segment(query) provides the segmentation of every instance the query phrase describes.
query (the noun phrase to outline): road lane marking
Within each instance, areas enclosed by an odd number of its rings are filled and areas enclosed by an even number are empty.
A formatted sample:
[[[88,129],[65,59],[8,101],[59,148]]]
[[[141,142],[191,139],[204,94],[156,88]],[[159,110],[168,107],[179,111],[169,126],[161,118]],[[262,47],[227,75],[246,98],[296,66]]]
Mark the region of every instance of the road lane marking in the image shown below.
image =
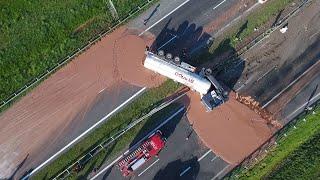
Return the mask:
[[[216,155],[215,157],[211,159],[211,163],[212,162],[219,156]]]
[[[304,108],[308,103],[318,99],[318,96],[320,96],[320,93],[319,93],[316,95],[308,101],[306,102],[294,111],[289,115],[285,118],[288,119],[290,119],[292,115],[293,115],[302,108]]]
[[[313,67],[317,65],[320,61],[319,59],[317,62],[310,67],[297,78],[293,81],[286,87],[276,95],[269,101],[261,107],[264,108],[266,107],[277,98],[284,92],[293,85],[299,80],[307,73],[313,69]]]
[[[172,35],[174,36],[168,41],[161,46],[156,50],[158,50],[164,47],[165,46],[177,37],[176,35]]]
[[[207,152],[198,159],[198,163],[200,161],[212,151],[210,150],[207,151]]]
[[[252,83],[255,83],[266,77],[268,74],[277,68],[277,66],[274,66],[271,68],[257,79]],[[251,82],[254,78],[253,74],[249,79],[242,84],[239,88],[235,89],[236,92],[240,91],[241,89],[245,87],[250,83],[251,83]]]
[[[224,3],[226,0],[224,0],[221,2],[212,9],[214,10]]]
[[[221,171],[214,176],[211,180],[214,180],[215,179],[223,173],[230,165],[228,163],[228,165],[224,167]]]
[[[254,82],[257,82],[259,81],[266,76],[275,69],[276,69],[276,66],[274,66],[271,68],[260,77]]]
[[[50,162],[56,158],[62,153],[69,148],[79,140],[83,137],[85,136],[102,123],[107,119],[113,115],[117,112],[127,104],[135,98],[141,94],[146,90],[146,87],[145,87],[141,89],[136,93],[113,110],[101,119],[96,123],[81,134],[65,146],[62,148],[52,156],[37,167],[34,170],[24,177],[23,176],[23,180],[27,179],[28,178],[38,171]]]
[[[176,112],[172,115],[165,121],[157,127],[151,131],[148,135],[144,136],[146,137],[150,136],[153,132],[160,128],[165,124],[171,120],[178,114],[184,110],[184,107],[181,108]],[[117,161],[115,160],[106,167],[100,171],[93,177],[90,179],[93,180],[97,178],[97,177],[109,169],[112,165],[116,163]],[[120,160],[125,154],[129,152],[129,150],[126,151],[126,152],[118,157],[117,160]],[[145,139],[143,138],[144,139],[140,140],[137,144],[132,147],[134,147],[138,144],[139,144]]]
[[[137,175],[140,176],[150,168],[161,159],[158,159],[154,162],[140,173],[140,174]]]
[[[180,177],[184,175],[187,171],[191,169],[191,166],[190,166],[186,169],[181,173],[180,172]]]
[[[146,29],[142,32],[138,35],[140,36],[143,35],[143,34],[152,28],[164,19],[170,15],[184,5],[190,1],[191,0],[187,0],[185,1],[177,7],[163,17],[153,24]]]

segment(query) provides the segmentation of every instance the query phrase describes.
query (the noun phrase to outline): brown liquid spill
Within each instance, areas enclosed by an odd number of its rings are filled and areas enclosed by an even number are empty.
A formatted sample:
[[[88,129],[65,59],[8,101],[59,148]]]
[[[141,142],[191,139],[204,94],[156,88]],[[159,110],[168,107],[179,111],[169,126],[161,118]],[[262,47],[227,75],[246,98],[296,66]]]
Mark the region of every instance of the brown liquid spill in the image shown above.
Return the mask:
[[[187,116],[191,124],[193,124],[194,129],[207,146],[226,161],[232,164],[236,164],[240,162],[249,154],[257,148],[267,139],[272,135],[273,129],[269,127],[264,119],[259,115],[247,107],[236,100],[236,96],[234,93],[230,93],[228,101],[209,112],[206,112],[204,106],[201,104],[200,97],[197,93],[189,92],[190,104]]]
[[[254,100],[251,96],[242,96],[237,93],[236,94],[236,100],[237,100],[241,103],[245,105],[258,114],[266,121],[267,125],[270,125],[276,128],[281,128],[282,126],[282,124],[277,121],[270,112],[265,109],[261,108],[258,102]]]

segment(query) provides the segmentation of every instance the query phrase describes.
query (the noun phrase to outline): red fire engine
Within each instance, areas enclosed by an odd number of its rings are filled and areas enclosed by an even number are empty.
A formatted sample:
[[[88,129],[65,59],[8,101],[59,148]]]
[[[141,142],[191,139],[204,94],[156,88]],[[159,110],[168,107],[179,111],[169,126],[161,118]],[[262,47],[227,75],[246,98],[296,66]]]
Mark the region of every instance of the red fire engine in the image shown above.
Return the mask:
[[[157,156],[161,149],[165,146],[165,142],[166,140],[162,135],[161,131],[158,130],[158,131],[151,135],[150,135],[148,139],[142,143],[139,147],[134,150],[128,155],[122,159],[118,162],[118,166],[123,175],[124,176],[128,176],[132,175],[132,173],[150,159],[155,156]]]

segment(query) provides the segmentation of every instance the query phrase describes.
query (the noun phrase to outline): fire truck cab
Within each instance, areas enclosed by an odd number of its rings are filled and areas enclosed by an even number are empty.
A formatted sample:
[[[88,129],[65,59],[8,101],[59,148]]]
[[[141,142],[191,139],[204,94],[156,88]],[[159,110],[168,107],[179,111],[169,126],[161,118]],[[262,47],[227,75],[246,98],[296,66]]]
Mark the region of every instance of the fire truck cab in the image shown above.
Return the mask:
[[[158,155],[160,151],[164,148],[166,140],[162,135],[161,131],[157,130],[154,134],[150,135],[148,139],[143,142],[140,146],[135,149],[130,153],[118,162],[118,166],[124,177],[132,175],[132,173],[153,157]]]

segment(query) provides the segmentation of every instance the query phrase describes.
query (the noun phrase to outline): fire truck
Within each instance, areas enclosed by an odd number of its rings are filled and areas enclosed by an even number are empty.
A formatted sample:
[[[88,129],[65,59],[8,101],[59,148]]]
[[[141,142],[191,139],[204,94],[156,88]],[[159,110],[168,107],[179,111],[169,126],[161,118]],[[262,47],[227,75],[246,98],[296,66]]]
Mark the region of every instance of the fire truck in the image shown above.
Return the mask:
[[[221,105],[226,99],[228,94],[219,83],[211,74],[211,70],[209,69],[202,68],[200,72],[196,70],[196,68],[184,62],[180,61],[179,57],[172,58],[172,56],[169,52],[166,56],[162,50],[160,50],[157,55],[147,50],[146,53],[146,57],[143,63],[144,67],[153,71],[169,78],[175,81],[183,84],[187,86],[191,89],[199,93],[201,98],[201,102],[203,103],[207,110],[207,111],[211,111],[215,107]]]
[[[148,139],[143,142],[140,146],[135,149],[131,151],[131,153],[126,156],[118,162],[118,166],[120,170],[125,177],[132,175],[135,170],[136,170],[153,157],[158,155],[160,151],[164,148],[166,140],[163,136],[161,131],[157,129],[157,131],[148,137]]]

